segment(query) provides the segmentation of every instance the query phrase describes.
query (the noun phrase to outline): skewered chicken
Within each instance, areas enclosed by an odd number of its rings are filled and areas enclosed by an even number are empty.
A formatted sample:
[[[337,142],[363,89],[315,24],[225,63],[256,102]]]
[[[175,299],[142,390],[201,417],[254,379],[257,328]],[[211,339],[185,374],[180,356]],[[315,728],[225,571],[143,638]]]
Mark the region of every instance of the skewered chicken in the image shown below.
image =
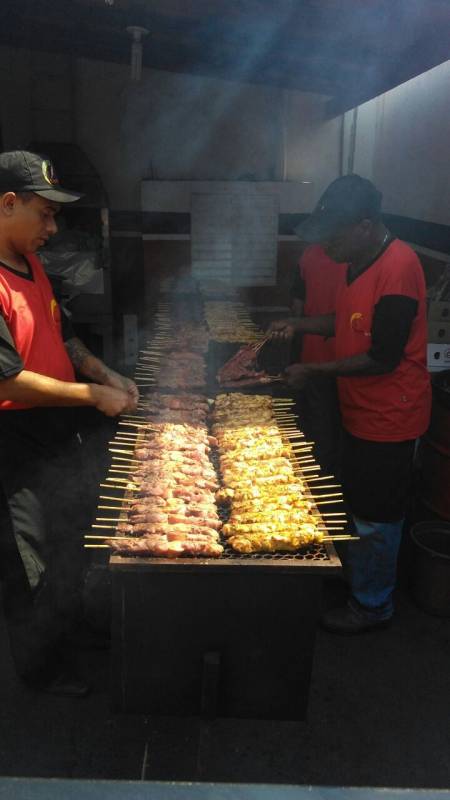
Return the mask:
[[[236,393],[232,395],[219,395],[214,409],[214,433],[218,441],[220,466],[224,485],[216,494],[216,500],[230,504],[230,517],[221,530],[233,548],[241,553],[286,551],[290,552],[323,538],[323,525],[303,480],[299,479],[294,468],[291,448],[282,435],[275,423],[271,397],[249,396]]]

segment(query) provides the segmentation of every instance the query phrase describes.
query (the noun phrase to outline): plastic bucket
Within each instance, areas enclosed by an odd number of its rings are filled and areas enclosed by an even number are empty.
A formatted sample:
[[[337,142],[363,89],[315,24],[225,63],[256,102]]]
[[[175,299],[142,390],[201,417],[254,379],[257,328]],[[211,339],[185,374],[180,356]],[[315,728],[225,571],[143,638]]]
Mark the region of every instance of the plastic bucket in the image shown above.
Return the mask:
[[[437,521],[427,521],[418,523],[411,528],[410,534],[413,546],[412,575],[412,591],[416,602],[424,610],[431,614],[450,618],[450,524]]]

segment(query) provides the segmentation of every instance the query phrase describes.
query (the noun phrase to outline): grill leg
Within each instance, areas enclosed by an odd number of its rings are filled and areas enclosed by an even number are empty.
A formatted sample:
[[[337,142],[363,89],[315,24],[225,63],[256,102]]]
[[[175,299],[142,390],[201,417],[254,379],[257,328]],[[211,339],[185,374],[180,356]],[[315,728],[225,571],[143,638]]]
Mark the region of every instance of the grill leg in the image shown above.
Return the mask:
[[[218,694],[218,689],[220,670],[220,654],[217,652],[206,652],[203,657],[203,673],[201,699],[201,714],[203,718],[212,719],[216,717]]]

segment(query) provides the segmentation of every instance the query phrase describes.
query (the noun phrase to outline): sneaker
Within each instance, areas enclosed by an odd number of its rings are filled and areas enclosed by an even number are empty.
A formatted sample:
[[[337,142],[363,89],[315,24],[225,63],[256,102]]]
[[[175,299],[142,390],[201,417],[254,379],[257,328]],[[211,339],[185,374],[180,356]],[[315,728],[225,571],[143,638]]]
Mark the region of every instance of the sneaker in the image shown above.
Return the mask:
[[[354,635],[366,632],[387,628],[391,623],[391,618],[380,620],[369,619],[350,605],[329,610],[323,616],[321,620],[321,625],[326,631],[342,635]]]

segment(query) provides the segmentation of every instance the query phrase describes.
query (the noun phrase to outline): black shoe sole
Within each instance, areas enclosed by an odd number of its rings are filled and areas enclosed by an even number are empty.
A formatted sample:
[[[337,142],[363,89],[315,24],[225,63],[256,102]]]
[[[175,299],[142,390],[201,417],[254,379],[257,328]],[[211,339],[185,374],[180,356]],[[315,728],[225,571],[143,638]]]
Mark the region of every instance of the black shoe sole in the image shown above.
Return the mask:
[[[392,620],[388,619],[380,622],[365,626],[359,629],[347,630],[335,628],[336,627],[329,626],[325,623],[321,622],[320,627],[325,631],[332,634],[344,636],[355,636],[367,633],[373,633],[390,627]]]

